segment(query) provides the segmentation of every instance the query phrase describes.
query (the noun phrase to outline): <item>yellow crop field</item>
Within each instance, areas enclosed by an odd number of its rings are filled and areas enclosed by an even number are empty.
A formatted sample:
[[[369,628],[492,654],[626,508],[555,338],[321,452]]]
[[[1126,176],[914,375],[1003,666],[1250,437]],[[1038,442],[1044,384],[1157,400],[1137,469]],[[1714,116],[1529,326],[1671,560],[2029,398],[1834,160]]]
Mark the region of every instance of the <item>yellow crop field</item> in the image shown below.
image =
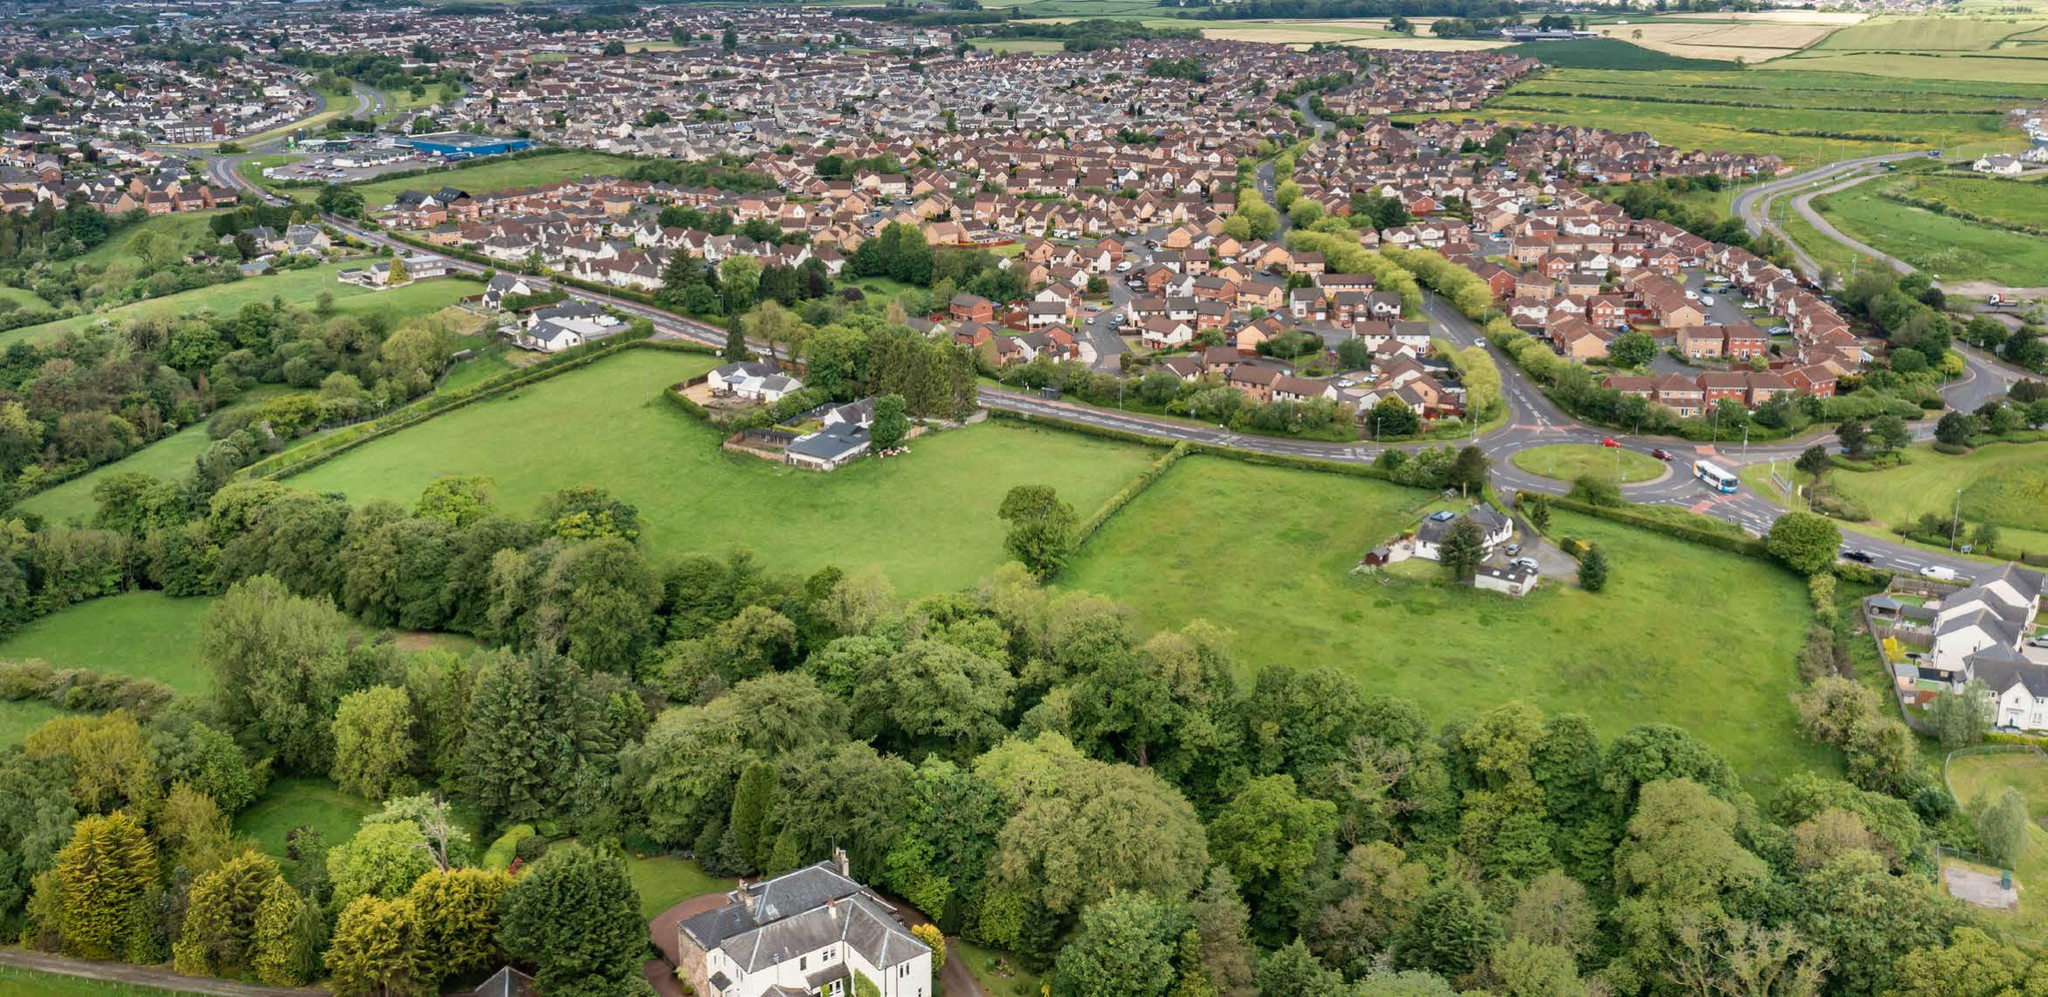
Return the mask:
[[[1641,24],[1612,24],[1595,26],[1594,30],[1602,36],[1630,42],[1654,50],[1681,57],[1732,61],[1739,56],[1751,64],[1787,55],[1818,43],[1843,27],[1837,24],[1813,24],[1757,21],[1734,24],[1701,21],[1688,23],[1659,21]]]

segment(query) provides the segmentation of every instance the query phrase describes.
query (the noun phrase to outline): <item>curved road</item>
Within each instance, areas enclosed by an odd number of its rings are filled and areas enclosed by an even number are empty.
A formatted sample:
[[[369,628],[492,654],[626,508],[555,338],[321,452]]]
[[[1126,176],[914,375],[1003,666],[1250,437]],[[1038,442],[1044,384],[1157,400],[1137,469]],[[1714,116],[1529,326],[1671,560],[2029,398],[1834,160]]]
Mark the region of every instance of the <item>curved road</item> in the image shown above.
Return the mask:
[[[1502,375],[1507,424],[1475,439],[1492,460],[1497,486],[1562,495],[1570,484],[1520,471],[1509,459],[1519,449],[1558,443],[1598,444],[1611,437],[1621,446],[1644,452],[1660,447],[1675,453],[1674,472],[1656,481],[1622,487],[1633,502],[1677,506],[1737,524],[1752,534],[1763,534],[1785,509],[1745,490],[1734,494],[1713,493],[1688,475],[1693,457],[1710,457],[1722,465],[1739,467],[1771,460],[1789,461],[1814,443],[1833,443],[1832,432],[1818,431],[1794,440],[1747,446],[1739,438],[1704,445],[1677,438],[1619,432],[1586,426],[1562,411],[1493,344],[1486,345]],[[1260,453],[1355,464],[1371,463],[1385,449],[1415,449],[1459,440],[1386,445],[1369,442],[1334,443],[1236,433],[1222,427],[1059,402],[1001,389],[982,388],[981,404],[1028,416],[1047,417],[1167,440],[1181,440]],[[1996,566],[1870,536],[1851,534],[1842,548],[1868,551],[1876,566],[1911,573],[1936,564],[1950,567],[1966,578],[1990,574]],[[726,330],[606,293],[571,287],[572,293],[648,320],[660,336],[722,346]],[[1478,344],[1483,330],[1434,294],[1425,292],[1425,314],[1433,333],[1464,347]],[[1972,372],[1943,391],[1958,406],[1994,386],[2002,393],[2004,371],[1964,350]],[[422,252],[379,231],[330,214],[322,219],[338,231],[404,252]],[[231,157],[221,157],[208,166],[216,178],[271,203],[281,203],[240,176]],[[485,267],[448,256],[450,270],[475,275]],[[1924,421],[1914,426],[1916,438],[1931,438],[1932,424]]]

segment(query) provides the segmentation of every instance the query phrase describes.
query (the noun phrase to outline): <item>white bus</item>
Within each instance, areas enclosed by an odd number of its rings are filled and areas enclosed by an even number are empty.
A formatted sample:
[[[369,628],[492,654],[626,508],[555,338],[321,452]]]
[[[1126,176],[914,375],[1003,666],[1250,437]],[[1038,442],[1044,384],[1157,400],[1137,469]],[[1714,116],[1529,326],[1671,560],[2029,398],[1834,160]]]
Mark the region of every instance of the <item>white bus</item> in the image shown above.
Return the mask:
[[[1694,461],[1694,476],[1718,492],[1731,493],[1737,491],[1738,479],[1736,474],[1705,460]]]

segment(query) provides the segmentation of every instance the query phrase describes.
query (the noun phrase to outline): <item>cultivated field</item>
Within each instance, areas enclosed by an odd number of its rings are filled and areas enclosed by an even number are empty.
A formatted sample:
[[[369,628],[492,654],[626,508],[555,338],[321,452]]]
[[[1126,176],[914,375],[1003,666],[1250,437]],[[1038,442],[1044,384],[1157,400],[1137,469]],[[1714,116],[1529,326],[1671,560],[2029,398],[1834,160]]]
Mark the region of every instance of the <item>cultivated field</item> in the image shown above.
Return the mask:
[[[1815,44],[1841,28],[1840,21],[1798,21],[1780,18],[1765,20],[1734,20],[1731,14],[1728,19],[1680,19],[1595,25],[1591,29],[1604,37],[1623,39],[1644,47],[1682,57],[1756,63],[1787,55]]]
[[[1441,38],[1420,35],[1408,37],[1391,34],[1385,37],[1352,39],[1341,43],[1350,47],[1413,51],[1443,51],[1447,52],[1491,50],[1509,47],[1508,42],[1496,40]]]
[[[2002,529],[2001,543],[2048,554],[2048,444],[1991,444],[1962,456],[1946,456],[1923,446],[1910,449],[1911,463],[1879,471],[1859,472],[1836,470],[1829,477],[1835,490],[1868,508],[1874,525],[1889,528],[1930,512],[1946,517],[1956,509],[1957,487],[1961,487],[1961,517],[1970,523],[1992,521]]]
[[[2015,15],[2015,6],[2009,6],[1936,16],[1882,16],[1843,28],[1809,49],[1774,63],[1772,68],[1837,70],[1908,79],[1939,79],[2005,83],[2048,83],[2048,16],[2040,10]]]
[[[1410,697],[1439,719],[1471,713],[1475,706],[1520,697],[1551,711],[1585,711],[1608,736],[1648,720],[1679,724],[1724,752],[1754,791],[1767,794],[1783,772],[1837,767],[1831,755],[1799,737],[1788,696],[1798,687],[1789,657],[1808,621],[1803,588],[1793,576],[1768,564],[1599,520],[1556,513],[1556,531],[1604,544],[1613,566],[1607,591],[1596,595],[1551,582],[1523,600],[1409,581],[1352,575],[1353,564],[1370,548],[1410,526],[1433,495],[1363,479],[1193,457],[1176,466],[1096,534],[1061,579],[1062,586],[1109,595],[1135,607],[1142,628],[1176,627],[1199,617],[1233,631],[1236,659],[1248,669],[1263,664],[1330,665],[1354,675],[1369,690]]]
[[[392,203],[398,194],[408,189],[433,190],[447,184],[476,194],[516,187],[540,185],[592,175],[621,174],[634,164],[630,158],[581,151],[503,160],[463,168],[435,171],[416,176],[364,183],[356,186],[370,210],[375,211]],[[303,187],[294,192],[309,197],[316,191]]]
[[[748,546],[777,571],[807,572],[832,564],[848,570],[878,564],[901,591],[920,594],[955,589],[979,579],[1006,561],[997,506],[1013,484],[1048,483],[1085,516],[1158,455],[1149,449],[995,422],[918,439],[907,457],[862,461],[827,475],[718,451],[716,431],[686,416],[662,397],[663,387],[703,372],[717,361],[708,356],[636,350],[492,400],[468,406],[343,455],[286,482],[306,490],[343,492],[354,502],[383,498],[410,503],[432,479],[445,474],[485,474],[495,479],[499,503],[513,512],[528,512],[545,493],[584,484],[599,485],[640,508],[647,544],[659,557]]]
[[[381,311],[396,318],[433,311],[483,290],[479,281],[454,277],[423,280],[393,290],[372,290],[335,279],[338,271],[364,262],[330,264],[248,278],[221,285],[190,290],[93,313],[0,333],[0,347],[16,341],[40,342],[56,338],[69,331],[84,331],[103,319],[118,326],[132,317],[149,314],[183,316],[203,308],[229,316],[249,302],[269,302],[274,298],[289,304],[310,306],[323,291],[331,294],[337,312],[363,314]]]
[[[2048,95],[2048,87],[1931,82],[1902,85],[1895,81],[1845,73],[1735,71],[1670,68],[1655,72],[1588,68],[1553,69],[1511,87],[1480,112],[1495,119],[1547,121],[1646,131],[1664,143],[1680,147],[1777,154],[1797,164],[1829,161],[1914,147],[1944,147],[1954,155],[2018,144],[2018,132],[2005,128],[2004,112],[2011,107]]]
[[[1027,38],[980,38],[973,40],[971,44],[978,49],[1005,54],[1039,54],[1063,51],[1063,43],[1055,39]]]

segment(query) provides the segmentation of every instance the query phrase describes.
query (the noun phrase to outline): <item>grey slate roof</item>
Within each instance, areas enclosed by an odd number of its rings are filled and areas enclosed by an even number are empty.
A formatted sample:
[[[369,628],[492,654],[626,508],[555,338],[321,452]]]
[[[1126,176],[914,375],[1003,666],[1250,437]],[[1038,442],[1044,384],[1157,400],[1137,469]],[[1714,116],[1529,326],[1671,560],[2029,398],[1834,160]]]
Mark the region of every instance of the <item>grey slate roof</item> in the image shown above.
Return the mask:
[[[841,941],[880,970],[931,951],[898,922],[893,911],[868,894],[863,886],[839,874],[829,863],[820,863],[729,894],[735,900],[724,907],[684,920],[678,927],[708,951],[719,947],[745,972],[754,972]],[[741,896],[742,891],[752,899],[752,909]]]

